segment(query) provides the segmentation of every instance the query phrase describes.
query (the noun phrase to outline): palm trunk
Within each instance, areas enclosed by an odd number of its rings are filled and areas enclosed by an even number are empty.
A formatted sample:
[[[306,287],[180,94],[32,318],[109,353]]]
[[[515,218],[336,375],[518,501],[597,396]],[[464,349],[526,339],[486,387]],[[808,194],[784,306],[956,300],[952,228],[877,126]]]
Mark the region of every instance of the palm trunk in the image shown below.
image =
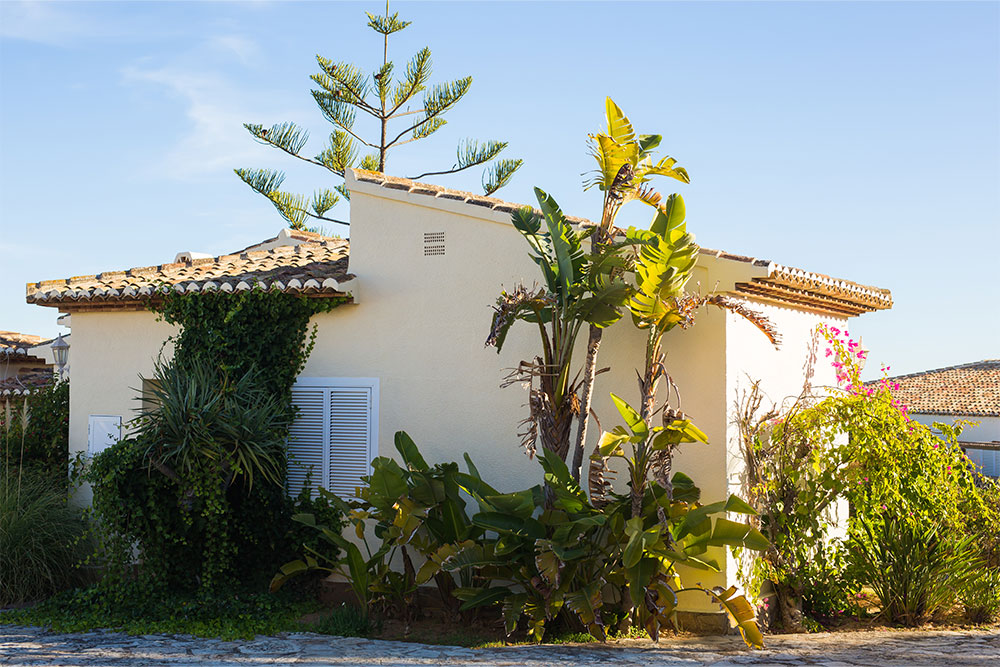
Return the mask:
[[[587,354],[584,367],[581,391],[580,411],[578,417],[577,437],[574,445],[572,463],[570,470],[574,480],[579,483],[582,475],[582,465],[593,395],[593,391],[597,370],[597,357],[603,333],[602,329],[590,323]],[[592,251],[595,255],[603,252],[612,239],[612,224],[619,205],[609,192],[605,196],[601,225],[592,238]]]
[[[596,375],[596,361],[602,337],[603,330],[592,323],[589,328],[589,335],[587,353],[584,369],[580,413],[578,417],[578,428],[573,453],[571,471],[574,481],[579,483],[582,473],[583,456],[586,443],[587,433],[594,386]]]

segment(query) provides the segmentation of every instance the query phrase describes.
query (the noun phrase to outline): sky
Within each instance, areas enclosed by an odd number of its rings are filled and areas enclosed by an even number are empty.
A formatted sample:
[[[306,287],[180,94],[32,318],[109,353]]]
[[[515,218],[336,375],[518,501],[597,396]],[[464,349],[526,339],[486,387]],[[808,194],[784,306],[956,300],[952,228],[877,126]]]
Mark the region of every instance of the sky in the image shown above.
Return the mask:
[[[659,190],[684,194],[690,229],[701,244],[892,290],[894,308],[852,320],[851,331],[871,350],[867,378],[887,363],[894,375],[1000,356],[1000,2],[922,2],[642,2],[394,2],[391,8],[413,24],[391,39],[390,56],[400,68],[423,45],[432,49],[435,83],[471,74],[473,87],[436,135],[391,154],[387,172],[403,176],[452,163],[459,139],[508,140],[507,155],[524,159],[524,166],[497,196],[516,202],[531,202],[533,185],[549,191],[569,214],[599,218],[600,193],[582,191],[583,174],[595,167],[584,143],[588,133],[601,130],[606,95],[618,102],[640,133],[663,134],[662,149],[690,171],[691,185],[662,180]],[[307,154],[318,152],[330,129],[309,95],[316,54],[371,69],[381,62],[381,40],[366,25],[365,11],[381,12],[383,3],[258,2],[18,2],[0,1],[0,330],[55,336],[57,310],[24,303],[24,283],[169,262],[180,251],[228,253],[275,234],[284,223],[267,201],[244,185],[231,171],[238,166],[286,170],[285,189],[306,193],[335,184],[324,171],[253,142],[241,123],[295,122],[313,131]],[[432,181],[449,187],[479,191],[480,173],[473,171]],[[649,225],[650,210],[636,203],[622,212],[620,224]],[[338,207],[330,215],[347,220],[348,211]]]

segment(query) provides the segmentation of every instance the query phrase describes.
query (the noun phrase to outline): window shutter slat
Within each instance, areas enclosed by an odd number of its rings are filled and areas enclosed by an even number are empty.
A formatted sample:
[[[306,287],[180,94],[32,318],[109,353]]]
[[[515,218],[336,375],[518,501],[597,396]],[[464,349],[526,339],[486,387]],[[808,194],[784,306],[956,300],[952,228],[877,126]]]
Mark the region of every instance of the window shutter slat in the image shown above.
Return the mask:
[[[329,490],[343,497],[354,497],[356,488],[361,485],[361,477],[368,474],[371,448],[372,389],[368,387],[335,387],[330,389],[330,417],[329,440],[330,466]]]
[[[325,485],[324,472],[324,462],[326,447],[324,436],[325,408],[325,391],[321,388],[292,387],[292,400],[298,411],[298,415],[289,429],[288,450],[288,471],[287,486],[289,495],[295,497],[300,493],[308,476],[311,489]]]

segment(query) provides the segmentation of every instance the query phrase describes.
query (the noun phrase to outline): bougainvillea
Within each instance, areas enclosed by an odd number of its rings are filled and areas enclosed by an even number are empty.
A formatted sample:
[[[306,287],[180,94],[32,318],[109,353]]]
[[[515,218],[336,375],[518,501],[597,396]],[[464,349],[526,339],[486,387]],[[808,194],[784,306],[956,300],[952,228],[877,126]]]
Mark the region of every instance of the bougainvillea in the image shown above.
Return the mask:
[[[888,376],[891,367],[883,366],[881,379],[864,383],[860,374],[869,353],[847,331],[835,326],[819,326],[815,335],[822,350],[819,363],[831,363],[837,386],[807,388],[790,407],[764,407],[761,393],[755,385],[738,405],[737,422],[741,430],[748,496],[760,514],[761,529],[774,547],[748,569],[750,587],[759,589],[768,581],[777,603],[769,606],[773,621],[785,627],[801,625],[800,607],[808,616],[826,617],[847,611],[850,596],[863,581],[850,581],[844,576],[847,554],[840,544],[827,539],[831,526],[831,510],[839,497],[851,503],[849,533],[856,537],[862,529],[878,536],[888,523],[902,522],[919,531],[935,526],[942,534],[970,536],[983,552],[991,552],[1000,521],[994,484],[982,484],[957,442],[962,424],[925,426],[910,417],[907,406],[893,393],[899,388]]]

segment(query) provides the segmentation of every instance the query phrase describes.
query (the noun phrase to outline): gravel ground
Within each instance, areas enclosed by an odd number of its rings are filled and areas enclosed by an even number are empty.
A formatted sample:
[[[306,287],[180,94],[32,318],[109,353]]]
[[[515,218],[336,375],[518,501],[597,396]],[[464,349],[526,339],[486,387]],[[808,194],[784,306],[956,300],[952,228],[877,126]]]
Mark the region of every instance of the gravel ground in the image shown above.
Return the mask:
[[[675,666],[788,665],[908,667],[929,666],[1000,666],[1000,630],[907,632],[899,631],[859,632],[768,636],[765,651],[749,651],[736,636],[665,640],[657,644],[646,641],[626,641],[603,645],[523,646],[477,649],[296,633],[236,642],[163,635],[134,636],[108,632],[57,634],[31,627],[0,626],[0,665],[33,665],[78,667],[98,665],[120,667],[197,665],[204,667],[244,665],[383,666],[439,665],[484,667],[488,665],[640,665]]]

